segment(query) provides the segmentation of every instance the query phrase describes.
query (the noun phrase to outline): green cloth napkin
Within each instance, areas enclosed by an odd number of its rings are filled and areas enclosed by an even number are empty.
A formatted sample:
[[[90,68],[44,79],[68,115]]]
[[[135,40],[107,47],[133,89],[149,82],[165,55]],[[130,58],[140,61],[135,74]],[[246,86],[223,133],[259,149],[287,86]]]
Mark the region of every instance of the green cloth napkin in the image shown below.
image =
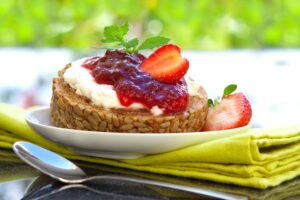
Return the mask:
[[[256,188],[263,189],[273,186],[277,186],[283,182],[294,178],[300,174],[300,124],[288,127],[272,129],[250,129],[248,132],[238,135],[197,145],[171,152],[143,157],[133,160],[117,160],[100,158],[78,155],[63,147],[46,140],[29,128],[24,119],[24,110],[17,107],[5,104],[0,104],[0,147],[5,148],[10,148],[13,142],[19,140],[27,140],[35,143],[57,152],[71,159],[131,169],[140,171],[171,175],[176,176],[207,180]]]

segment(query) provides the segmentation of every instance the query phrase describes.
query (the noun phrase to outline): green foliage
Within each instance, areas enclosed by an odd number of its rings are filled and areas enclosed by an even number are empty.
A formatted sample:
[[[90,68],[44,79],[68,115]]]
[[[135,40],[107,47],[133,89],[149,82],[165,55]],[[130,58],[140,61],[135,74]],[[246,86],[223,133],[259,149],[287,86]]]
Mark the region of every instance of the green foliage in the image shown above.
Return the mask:
[[[92,46],[102,45],[99,38],[103,37],[103,27],[113,24],[121,24],[125,21],[129,21],[130,30],[128,34],[131,38],[136,37],[140,40],[153,35],[163,35],[171,38],[173,42],[186,49],[216,49],[239,48],[265,48],[284,47],[291,48],[300,46],[300,0],[275,0],[271,1],[253,0],[244,1],[236,0],[225,1],[221,0],[192,0],[188,1],[182,0],[106,0],[32,0],[28,1],[14,0],[2,0],[0,6],[0,46],[65,47],[84,51],[90,50]],[[136,46],[137,39],[128,41],[127,47]]]

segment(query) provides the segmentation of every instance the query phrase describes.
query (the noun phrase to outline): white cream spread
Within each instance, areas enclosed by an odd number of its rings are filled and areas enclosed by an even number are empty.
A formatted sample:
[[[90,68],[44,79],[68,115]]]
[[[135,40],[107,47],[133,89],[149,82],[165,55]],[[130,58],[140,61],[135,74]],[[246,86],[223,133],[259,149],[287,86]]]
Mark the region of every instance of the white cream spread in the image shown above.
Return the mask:
[[[185,78],[187,84],[188,90],[189,95],[191,96],[195,96],[199,95],[199,90],[201,86],[195,81],[190,76],[186,75]]]
[[[90,99],[96,105],[101,106],[107,109],[114,108],[124,108],[137,109],[146,108],[145,106],[139,103],[134,103],[127,107],[124,106],[120,103],[115,90],[114,90],[112,85],[103,84],[99,84],[94,81],[94,79],[88,70],[80,65],[88,58],[84,58],[79,60],[72,62],[70,67],[66,70],[63,76],[65,82],[66,82],[75,90],[78,95],[84,96]],[[200,87],[197,83],[190,78],[186,76],[186,80],[188,88],[188,93],[193,96],[197,95]],[[157,116],[163,114],[163,110],[157,106],[153,106],[150,110],[152,114]]]

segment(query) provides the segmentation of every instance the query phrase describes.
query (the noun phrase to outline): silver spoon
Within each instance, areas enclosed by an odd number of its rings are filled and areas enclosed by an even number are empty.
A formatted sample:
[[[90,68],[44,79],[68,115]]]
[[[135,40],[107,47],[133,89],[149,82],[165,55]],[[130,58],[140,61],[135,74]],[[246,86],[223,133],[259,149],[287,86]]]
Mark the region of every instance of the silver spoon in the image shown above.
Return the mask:
[[[248,199],[247,197],[231,194],[205,189],[186,186],[171,183],[139,178],[120,175],[107,175],[89,176],[79,167],[69,160],[53,152],[36,145],[28,142],[21,141],[14,143],[13,148],[14,152],[24,161],[41,172],[55,179],[68,184],[81,183],[88,181],[97,180],[102,179],[126,181],[137,183],[153,185],[162,187],[184,191],[208,196],[223,199],[231,200],[235,200]]]

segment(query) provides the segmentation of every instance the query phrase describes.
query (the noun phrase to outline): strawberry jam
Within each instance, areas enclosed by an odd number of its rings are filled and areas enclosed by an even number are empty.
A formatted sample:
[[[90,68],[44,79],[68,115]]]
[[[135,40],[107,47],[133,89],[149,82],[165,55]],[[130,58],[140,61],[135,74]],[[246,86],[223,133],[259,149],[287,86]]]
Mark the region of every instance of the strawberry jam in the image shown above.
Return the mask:
[[[120,103],[124,106],[129,106],[133,103],[141,103],[150,110],[153,106],[157,106],[161,109],[163,109],[165,114],[172,114],[185,111],[187,107],[189,95],[187,91],[187,85],[184,78],[173,84],[160,82],[144,71],[140,66],[141,62],[146,58],[142,54],[136,53],[130,54],[120,50],[107,50],[103,57],[98,56],[87,59],[81,66],[88,69],[98,84],[107,84],[112,85],[118,96]]]

